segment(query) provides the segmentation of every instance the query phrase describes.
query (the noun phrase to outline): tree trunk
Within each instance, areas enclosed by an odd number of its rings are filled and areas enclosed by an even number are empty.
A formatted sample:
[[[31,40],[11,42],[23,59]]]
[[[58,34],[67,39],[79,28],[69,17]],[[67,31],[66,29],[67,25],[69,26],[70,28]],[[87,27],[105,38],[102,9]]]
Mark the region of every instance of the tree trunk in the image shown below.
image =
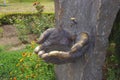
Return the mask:
[[[56,27],[62,27],[67,30],[68,30],[72,33],[77,32],[77,34],[78,34],[82,32],[86,32],[90,34],[90,46],[88,50],[86,51],[85,55],[79,58],[79,60],[74,63],[70,63],[61,65],[56,65],[55,71],[57,80],[102,80],[102,67],[105,59],[106,51],[108,40],[109,35],[111,31],[112,26],[117,13],[119,9],[120,2],[119,2],[120,0],[55,0],[55,9],[56,15],[55,13],[56,19]],[[76,19],[77,25],[74,25],[72,28],[71,25],[71,20],[69,20],[73,17]]]

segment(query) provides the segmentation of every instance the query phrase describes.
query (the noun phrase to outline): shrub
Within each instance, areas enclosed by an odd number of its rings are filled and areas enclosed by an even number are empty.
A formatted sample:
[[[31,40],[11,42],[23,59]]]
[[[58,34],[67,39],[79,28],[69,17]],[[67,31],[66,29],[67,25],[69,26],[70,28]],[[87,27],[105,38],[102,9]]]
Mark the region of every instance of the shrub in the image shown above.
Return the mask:
[[[39,16],[39,14],[37,13],[10,13],[8,14],[0,14],[0,25],[11,24],[17,23],[16,22],[16,21],[21,19],[24,18],[35,16]],[[43,13],[44,16],[53,16],[54,18],[54,13]]]
[[[107,80],[120,80],[120,76],[119,78],[120,72],[120,67],[119,69],[120,65],[120,9],[118,13],[118,14],[114,23],[113,26],[109,39],[109,43],[110,45],[108,49],[109,51],[108,55],[109,53],[113,53],[111,54],[108,56],[107,56],[106,60],[107,74]]]
[[[32,16],[22,17],[18,19],[18,17],[15,21],[15,24],[14,24],[18,30],[20,40],[24,41],[23,42],[27,40],[27,39],[26,35],[29,34],[36,34],[38,36],[45,30],[48,28],[55,26],[54,25],[54,15],[52,14],[44,14],[41,16],[36,15]]]
[[[18,32],[18,36],[20,40],[24,43],[28,43],[27,42],[28,39],[27,34],[37,34],[39,36],[41,32],[42,32],[48,28],[53,27],[54,25],[54,14],[52,13],[44,13],[40,14],[43,16],[39,16],[41,15],[37,13],[26,13],[20,14],[22,13],[15,13],[17,14],[12,14],[2,15],[0,19],[0,21],[1,25],[8,24],[14,24],[16,27]]]

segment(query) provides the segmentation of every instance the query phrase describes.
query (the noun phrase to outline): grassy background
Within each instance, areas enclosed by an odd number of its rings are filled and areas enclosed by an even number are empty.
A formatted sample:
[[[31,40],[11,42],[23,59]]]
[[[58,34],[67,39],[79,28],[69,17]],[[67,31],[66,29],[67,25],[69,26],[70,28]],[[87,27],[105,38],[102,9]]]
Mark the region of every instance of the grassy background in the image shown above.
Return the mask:
[[[34,2],[30,1],[32,2],[18,2],[10,3],[12,2],[8,3],[7,4],[6,6],[2,5],[4,3],[0,3],[1,4],[0,7],[0,14],[14,13],[24,13],[29,12],[33,13],[37,12],[34,6],[33,5]],[[47,0],[49,1],[44,1],[44,0],[40,3],[43,5],[44,5],[44,12],[54,12],[54,2],[52,1]],[[14,0],[14,1],[15,1],[16,0]],[[26,1],[27,0],[25,0],[25,1]]]
[[[22,2],[33,2],[37,1],[42,2],[50,2],[55,0],[6,0],[7,3],[11,3]],[[3,0],[0,0],[0,3],[3,3]]]

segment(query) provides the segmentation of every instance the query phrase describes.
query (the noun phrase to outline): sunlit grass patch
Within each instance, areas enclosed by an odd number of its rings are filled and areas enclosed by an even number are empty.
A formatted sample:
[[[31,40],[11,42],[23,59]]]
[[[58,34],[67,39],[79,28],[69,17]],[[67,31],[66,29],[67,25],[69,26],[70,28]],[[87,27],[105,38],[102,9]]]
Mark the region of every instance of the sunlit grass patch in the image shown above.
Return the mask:
[[[33,5],[33,3],[8,3],[9,6],[3,7],[5,6],[0,6],[0,13],[4,14],[7,13],[21,13],[24,12],[22,13],[29,12],[33,13],[37,12]],[[44,12],[54,12],[54,2],[42,2],[41,4],[45,6]]]

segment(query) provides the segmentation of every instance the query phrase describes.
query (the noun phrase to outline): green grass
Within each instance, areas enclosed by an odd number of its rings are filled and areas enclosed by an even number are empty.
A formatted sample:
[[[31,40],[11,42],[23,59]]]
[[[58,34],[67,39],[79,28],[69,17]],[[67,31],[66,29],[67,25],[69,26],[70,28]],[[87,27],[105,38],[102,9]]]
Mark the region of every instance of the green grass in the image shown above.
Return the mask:
[[[0,14],[4,14],[13,13],[27,13],[25,12],[29,13],[28,12],[34,13],[37,12],[34,6],[33,7],[33,3],[29,2],[30,3],[26,2],[24,3],[10,3],[6,5],[8,6],[0,6]],[[45,6],[44,12],[54,12],[54,2],[52,1],[50,2],[41,2],[41,4]]]
[[[16,59],[20,58],[20,51],[14,51],[12,52],[0,52],[0,60],[1,58],[0,63],[0,78],[1,80],[6,79],[10,79],[10,77],[9,73],[13,70],[15,70],[15,65],[17,64],[18,60]]]
[[[9,51],[4,49],[6,48],[1,46],[0,49],[0,80],[17,80],[15,79],[20,80],[55,80],[53,68],[53,65],[49,64],[47,64],[44,62],[38,57],[34,54],[32,54],[33,49],[32,49],[30,45],[29,44],[26,48],[26,49],[15,51]]]
[[[50,2],[55,0],[6,0],[7,3],[20,2],[33,2],[37,1],[42,2]],[[0,0],[0,3],[3,3],[4,0]]]

